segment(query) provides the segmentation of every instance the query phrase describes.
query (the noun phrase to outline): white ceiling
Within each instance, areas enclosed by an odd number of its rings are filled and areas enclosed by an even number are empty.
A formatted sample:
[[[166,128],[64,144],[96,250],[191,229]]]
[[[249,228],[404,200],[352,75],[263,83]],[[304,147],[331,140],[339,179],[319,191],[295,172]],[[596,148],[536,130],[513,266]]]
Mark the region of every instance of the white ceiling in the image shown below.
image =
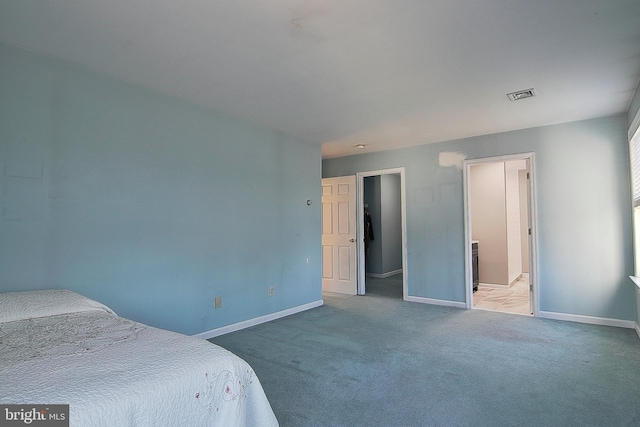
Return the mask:
[[[0,0],[0,41],[46,55],[56,57],[262,125],[306,141],[322,143],[323,157],[333,157],[609,115],[626,111],[640,77],[640,0],[95,0]],[[534,87],[537,97],[514,102],[508,100],[506,93]],[[353,148],[358,143],[366,144],[364,151]]]

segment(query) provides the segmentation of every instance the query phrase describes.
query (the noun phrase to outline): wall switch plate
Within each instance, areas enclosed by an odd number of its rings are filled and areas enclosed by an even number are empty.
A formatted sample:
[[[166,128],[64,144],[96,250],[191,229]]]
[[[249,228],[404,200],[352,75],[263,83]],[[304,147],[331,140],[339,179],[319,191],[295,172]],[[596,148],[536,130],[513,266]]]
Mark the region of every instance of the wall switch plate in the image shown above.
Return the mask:
[[[274,295],[274,288],[273,286],[269,288],[269,295],[270,297]]]
[[[221,298],[220,296],[216,296],[214,302],[214,308],[220,308],[221,306]]]

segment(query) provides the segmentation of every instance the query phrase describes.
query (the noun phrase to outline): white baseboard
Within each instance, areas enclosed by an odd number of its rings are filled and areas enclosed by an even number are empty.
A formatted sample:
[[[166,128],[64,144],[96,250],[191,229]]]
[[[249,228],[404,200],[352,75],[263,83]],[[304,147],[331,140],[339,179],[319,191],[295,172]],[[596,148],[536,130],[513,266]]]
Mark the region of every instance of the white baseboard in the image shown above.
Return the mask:
[[[555,312],[539,311],[539,317],[543,318],[581,323],[628,328],[635,329],[638,331],[636,322],[628,320],[614,319],[580,315],[560,313]]]
[[[443,306],[466,309],[466,302],[461,302],[446,300],[428,298],[411,296],[408,296],[404,298],[405,301],[421,303],[428,304]]]
[[[480,287],[491,289],[497,289],[508,290],[510,287],[510,285],[504,284],[496,284],[480,282],[479,284],[479,288]]]
[[[403,272],[403,269],[397,269],[399,270],[392,271],[385,273],[366,273],[366,276],[368,276],[376,278],[386,278]]]
[[[634,328],[639,338],[640,338],[640,326],[636,321],[635,324],[635,328]]]
[[[200,333],[193,335],[193,337],[204,339],[208,339],[247,328],[253,326],[264,323],[284,317],[324,305],[323,304],[323,300],[318,300],[313,302],[298,306],[259,317],[236,323]]]

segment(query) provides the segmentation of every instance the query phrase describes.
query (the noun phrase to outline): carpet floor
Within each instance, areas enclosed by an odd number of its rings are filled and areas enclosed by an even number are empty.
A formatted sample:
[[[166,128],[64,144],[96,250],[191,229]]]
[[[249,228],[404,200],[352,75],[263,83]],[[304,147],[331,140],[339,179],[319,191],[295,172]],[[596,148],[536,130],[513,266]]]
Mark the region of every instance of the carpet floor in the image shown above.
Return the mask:
[[[407,302],[384,295],[349,296],[325,292],[321,307],[211,339],[215,343],[232,351],[251,364],[258,376],[281,426],[640,426],[640,341],[634,330],[557,321],[481,310],[466,310]]]

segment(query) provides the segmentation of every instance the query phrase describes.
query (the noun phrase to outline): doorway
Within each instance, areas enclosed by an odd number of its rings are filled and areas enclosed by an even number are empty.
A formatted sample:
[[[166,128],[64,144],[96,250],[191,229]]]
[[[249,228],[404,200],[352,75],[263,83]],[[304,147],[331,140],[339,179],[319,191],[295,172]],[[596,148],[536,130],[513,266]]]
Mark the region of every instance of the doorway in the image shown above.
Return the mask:
[[[535,223],[533,153],[478,159],[465,161],[464,177],[466,278],[467,307],[537,316]]]
[[[368,292],[405,299],[407,295],[406,242],[406,221],[404,168],[388,169],[356,173],[358,192],[357,207],[358,275],[358,295],[364,295]],[[370,228],[373,223],[373,235]]]

